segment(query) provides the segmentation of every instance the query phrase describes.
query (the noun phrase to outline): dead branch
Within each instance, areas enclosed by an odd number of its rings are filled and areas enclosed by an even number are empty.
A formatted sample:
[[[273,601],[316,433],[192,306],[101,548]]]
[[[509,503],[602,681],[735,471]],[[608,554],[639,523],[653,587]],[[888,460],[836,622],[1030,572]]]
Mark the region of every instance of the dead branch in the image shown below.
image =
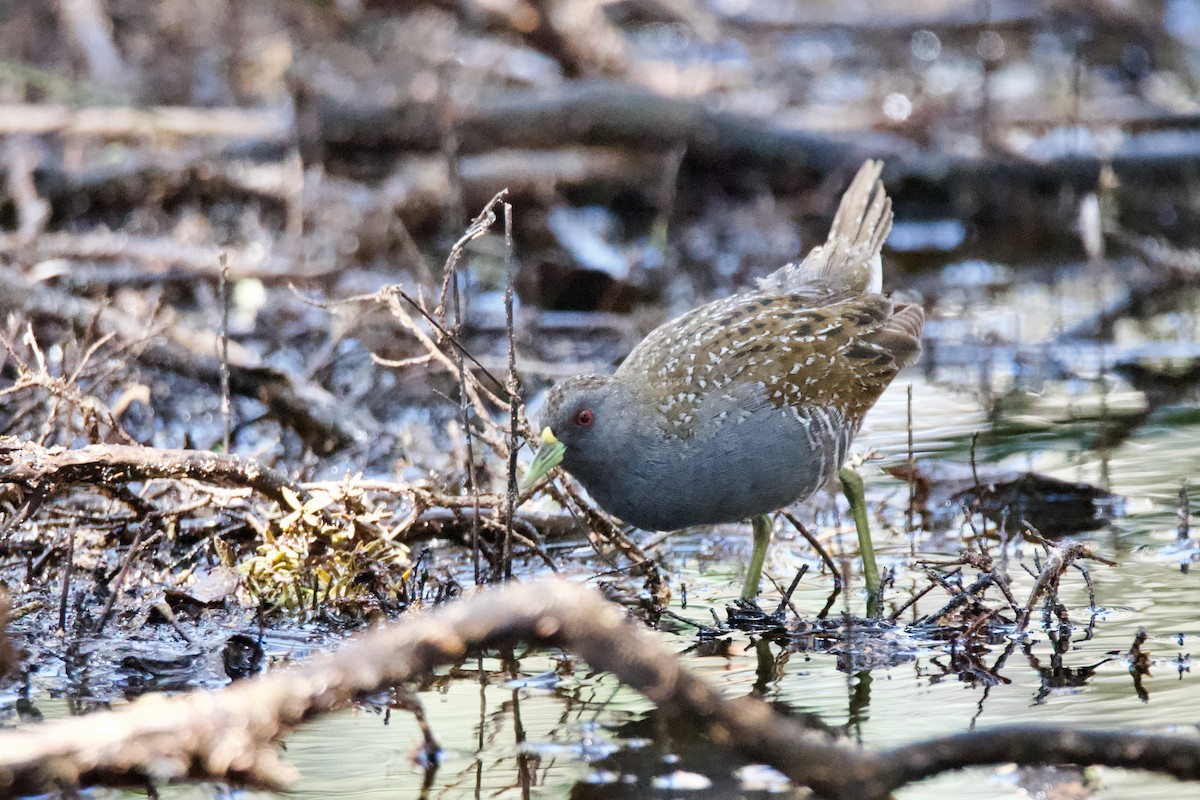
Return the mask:
[[[83,233],[44,233],[31,242],[20,234],[0,234],[0,254],[19,254],[35,261],[58,259],[89,262],[104,261],[138,262],[162,269],[177,268],[193,274],[215,278],[220,272],[219,259],[222,253],[228,258],[231,278],[264,277],[299,279],[320,273],[321,268],[305,265],[302,271],[296,270],[296,260],[258,248],[250,249],[186,243],[170,237],[142,237],[102,230]]]
[[[40,196],[35,185],[34,174],[39,165],[40,155],[31,139],[27,136],[16,135],[8,138],[5,156],[7,171],[7,188],[17,208],[18,222],[17,232],[6,237],[14,239],[22,247],[28,246],[41,233],[50,217],[51,209],[50,204]]]
[[[670,715],[688,718],[703,726],[716,742],[770,765],[828,797],[882,800],[899,786],[947,770],[982,764],[1013,762],[1024,765],[1055,763],[1092,764],[1145,769],[1182,778],[1200,778],[1200,743],[1188,738],[1017,726],[942,738],[877,753],[834,742],[773,711],[757,698],[729,701],[683,668],[659,638],[589,590],[562,582],[546,582],[485,592],[432,614],[364,634],[338,651],[303,665],[213,692],[196,692],[175,698],[149,695],[122,709],[0,734],[0,783],[6,796],[37,793],[88,784],[127,785],[181,779],[226,781],[242,785],[280,787],[295,777],[295,771],[278,760],[276,740],[308,718],[344,706],[360,694],[409,680],[437,666],[461,660],[473,648],[501,646],[520,640],[564,646],[578,653],[593,669],[607,670],[648,697]]]
[[[1044,594],[1052,601],[1057,603],[1057,594],[1061,577],[1074,562],[1080,559],[1091,559],[1110,566],[1117,566],[1115,562],[1096,555],[1091,549],[1081,542],[1069,542],[1058,545],[1053,544],[1036,534],[1027,532],[1027,536],[1033,535],[1039,540],[1046,552],[1046,557],[1027,602],[1017,620],[1017,628],[1022,631],[1027,627],[1033,608]]]
[[[74,487],[97,486],[109,489],[131,483],[165,479],[190,480],[210,485],[247,488],[288,510],[307,502],[314,491],[337,497],[347,484],[338,480],[296,484],[277,472],[248,459],[206,451],[144,447],[139,445],[92,445],[76,449],[46,448],[33,443],[0,438],[0,485],[12,485],[45,498]],[[471,523],[473,500],[469,495],[446,495],[416,484],[366,481],[352,483],[353,488],[409,499],[413,508],[407,518],[392,530],[375,532],[390,541],[406,542],[433,537],[465,539]],[[514,522],[553,539],[563,539],[577,532],[578,524],[572,516],[516,512]],[[499,526],[506,500],[503,495],[479,492],[480,515],[490,527]]]
[[[458,111],[456,126],[464,153],[490,152],[500,148],[552,148],[566,146],[619,146],[665,150],[684,142],[688,160],[704,163],[740,163],[743,167],[780,168],[793,175],[806,170],[827,171],[861,161],[864,148],[840,136],[786,129],[740,115],[712,111],[702,101],[669,97],[615,82],[589,81],[569,85],[554,92],[522,91],[498,93]],[[440,145],[436,127],[417,124],[419,119],[431,118],[435,111],[404,106],[367,108],[330,97],[316,97],[322,143],[333,150],[406,148],[430,151]],[[888,153],[889,166],[899,155]]]
[[[120,484],[158,479],[191,479],[210,484],[247,487],[285,507],[290,507],[284,490],[291,486],[281,475],[252,461],[232,455],[205,451],[152,448],[135,445],[92,445],[77,449],[45,448],[32,443],[0,438],[0,483],[14,484],[47,496],[77,485],[115,486]],[[304,500],[304,490],[296,490],[297,496]]]
[[[86,60],[92,77],[96,82],[110,89],[132,89],[133,76],[123,61],[113,38],[112,24],[101,2],[97,0],[58,0],[57,5],[63,26],[70,32],[75,44]]]
[[[889,180],[912,179],[972,187],[985,178],[991,185],[1036,184],[1049,179],[1090,189],[1096,185],[1102,167],[1100,156],[1070,152],[1041,162],[1004,154],[982,158],[954,155],[921,147],[909,139],[864,130],[828,132],[795,129],[745,115],[715,111],[702,99],[671,97],[613,81],[578,81],[553,91],[525,90],[495,93],[457,111],[456,126],[462,153],[488,152],[500,148],[548,148],[585,145],[665,150],[676,144],[685,144],[687,162],[705,166],[736,164],[740,170],[759,169],[776,185],[787,186],[799,178],[851,167],[868,155],[887,159]],[[311,98],[319,124],[314,131],[330,151],[438,150],[440,141],[433,104],[405,103],[392,106],[365,107],[337,98],[319,95]],[[1106,161],[1119,173],[1132,169],[1178,169],[1180,162],[1200,162],[1200,138],[1188,139],[1172,148],[1154,147],[1157,130],[1133,135]],[[1174,127],[1174,120],[1161,122],[1160,128]]]
[[[1200,779],[1200,743],[1181,737],[1164,737],[1131,733],[1084,731],[1065,728],[1030,726],[1008,726],[936,739],[895,749],[882,757],[880,767],[885,781],[896,787],[947,771],[988,764],[1013,763],[1024,766],[1065,765],[1101,765],[1109,767],[1146,770],[1184,779]]]
[[[282,143],[288,141],[293,131],[293,120],[289,109],[283,106],[251,109],[228,108],[157,107],[145,109],[112,106],[81,108],[48,103],[0,105],[0,134],[24,133],[33,134],[53,133],[75,137],[95,136],[110,139],[144,139],[151,140],[176,137],[213,137]]]
[[[995,577],[993,573],[987,572],[980,574],[970,586],[965,588],[958,588],[952,587],[940,576],[931,570],[925,570],[933,583],[940,585],[951,593],[951,598],[941,609],[922,618],[915,624],[916,627],[935,624],[964,605],[979,603],[983,592],[994,583]]]

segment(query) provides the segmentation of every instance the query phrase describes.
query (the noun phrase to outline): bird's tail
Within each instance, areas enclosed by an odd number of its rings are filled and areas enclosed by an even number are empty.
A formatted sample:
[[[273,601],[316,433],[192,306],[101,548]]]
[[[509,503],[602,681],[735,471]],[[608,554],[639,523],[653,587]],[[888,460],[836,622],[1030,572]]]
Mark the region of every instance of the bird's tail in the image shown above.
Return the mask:
[[[891,230],[893,219],[892,205],[880,178],[883,167],[882,161],[868,160],[862,166],[842,198],[825,243],[813,249],[801,263],[786,265],[760,282],[762,290],[790,291],[819,284],[840,293],[858,294],[882,291],[882,273],[881,248]]]

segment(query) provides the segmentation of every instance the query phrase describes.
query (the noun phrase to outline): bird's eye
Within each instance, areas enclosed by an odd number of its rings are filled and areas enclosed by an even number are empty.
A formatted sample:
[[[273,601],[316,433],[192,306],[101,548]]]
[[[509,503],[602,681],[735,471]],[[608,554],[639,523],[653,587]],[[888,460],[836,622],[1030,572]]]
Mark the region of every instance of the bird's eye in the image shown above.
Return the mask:
[[[573,418],[573,422],[576,426],[583,427],[587,427],[591,426],[594,420],[594,413],[591,409],[583,408],[576,411]]]

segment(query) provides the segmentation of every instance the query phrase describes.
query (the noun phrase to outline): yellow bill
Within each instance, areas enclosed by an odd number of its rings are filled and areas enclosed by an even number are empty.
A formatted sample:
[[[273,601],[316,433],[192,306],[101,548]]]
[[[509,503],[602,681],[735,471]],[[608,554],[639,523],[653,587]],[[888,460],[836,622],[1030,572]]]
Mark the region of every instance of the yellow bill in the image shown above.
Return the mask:
[[[547,474],[562,461],[566,446],[556,438],[550,428],[546,427],[542,431],[540,439],[541,445],[524,477],[522,484],[522,489],[526,489],[533,485]]]

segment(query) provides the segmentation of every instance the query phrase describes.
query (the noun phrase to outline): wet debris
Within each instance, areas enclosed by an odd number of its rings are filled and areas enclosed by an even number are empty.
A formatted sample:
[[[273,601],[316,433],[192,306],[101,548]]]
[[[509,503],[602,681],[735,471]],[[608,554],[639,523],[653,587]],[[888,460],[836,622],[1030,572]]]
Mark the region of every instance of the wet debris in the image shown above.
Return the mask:
[[[191,693],[175,698],[146,698],[115,712],[45,723],[26,731],[0,733],[0,771],[18,791],[29,793],[96,782],[121,784],[145,779],[147,764],[155,764],[158,779],[217,779],[248,786],[278,788],[295,775],[276,760],[279,735],[313,716],[338,709],[355,700],[384,713],[399,707],[423,719],[423,712],[397,684],[426,676],[437,666],[461,664],[464,653],[499,645],[502,654],[515,640],[563,647],[585,658],[592,669],[605,670],[652,700],[664,725],[684,725],[679,741],[707,741],[747,760],[765,763],[824,796],[884,799],[906,783],[967,765],[1016,763],[1027,767],[1051,763],[1136,767],[1187,779],[1200,775],[1200,749],[1192,737],[1090,731],[1067,727],[1011,726],[919,741],[887,751],[872,751],[829,735],[829,730],[784,713],[755,696],[731,700],[686,670],[663,640],[593,591],[561,581],[489,590],[397,625],[366,632],[316,661],[202,694]],[[851,726],[869,707],[871,664],[848,659]],[[170,674],[173,658],[159,664],[141,656],[120,665],[127,673]],[[690,772],[677,752],[645,751],[660,761],[653,775]],[[429,769],[436,768],[441,750],[426,725],[424,743],[413,757]],[[245,761],[211,757],[227,745],[232,731],[243,738]],[[777,664],[767,658],[760,666],[758,689],[778,677]],[[597,757],[631,752],[606,741]],[[1055,653],[1070,650],[1065,637]],[[525,751],[538,756],[540,748],[531,744]]]
[[[1048,800],[1088,800],[1096,796],[1097,791],[1103,788],[1103,784],[1093,769],[1070,766],[1018,767],[1008,766],[998,770],[997,781],[1015,787],[1023,796]]]
[[[1123,512],[1123,498],[1090,484],[1071,482],[1036,472],[1021,472],[980,467],[975,468],[946,462],[923,460],[910,467],[907,463],[886,467],[885,471],[894,477],[913,484],[914,513],[919,514],[923,527],[928,530],[946,530],[963,511],[980,514],[1010,534],[1031,526],[1047,536],[1058,536],[1103,528]]]
[[[238,633],[230,637],[222,650],[222,662],[225,673],[232,681],[241,680],[252,676],[262,670],[265,655],[261,640],[246,634]]]
[[[1144,646],[1148,638],[1145,628],[1139,627],[1127,656],[1130,674],[1133,678],[1135,692],[1142,702],[1148,702],[1149,698],[1148,692],[1143,685],[1143,678],[1150,676],[1150,669],[1153,663],[1150,653]]]
[[[166,589],[164,593],[168,602],[174,607],[187,606],[210,607],[223,605],[227,600],[234,599],[240,582],[240,576],[237,570],[224,566],[217,566],[210,569],[199,569],[192,573],[192,580],[184,587]]]

